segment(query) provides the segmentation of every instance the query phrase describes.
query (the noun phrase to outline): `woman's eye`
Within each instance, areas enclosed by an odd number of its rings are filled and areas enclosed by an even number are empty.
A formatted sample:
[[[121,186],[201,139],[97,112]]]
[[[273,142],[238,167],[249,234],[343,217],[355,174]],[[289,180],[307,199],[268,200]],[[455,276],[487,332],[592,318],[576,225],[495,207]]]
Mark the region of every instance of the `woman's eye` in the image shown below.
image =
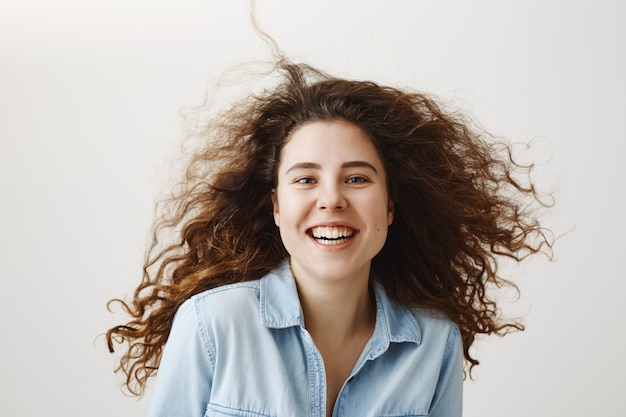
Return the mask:
[[[351,177],[346,181],[349,183],[362,183],[367,182],[367,179],[363,177]]]
[[[314,183],[314,179],[309,177],[304,177],[296,180],[297,183],[304,184],[312,184]]]

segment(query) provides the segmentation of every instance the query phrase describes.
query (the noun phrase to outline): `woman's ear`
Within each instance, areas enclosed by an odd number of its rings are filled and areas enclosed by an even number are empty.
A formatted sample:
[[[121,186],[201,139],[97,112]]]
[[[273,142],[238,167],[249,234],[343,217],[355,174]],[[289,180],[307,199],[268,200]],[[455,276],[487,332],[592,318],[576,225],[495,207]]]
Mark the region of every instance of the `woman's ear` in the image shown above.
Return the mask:
[[[275,225],[279,227],[279,208],[276,189],[272,189],[271,195],[271,199],[273,207],[273,213]]]
[[[393,223],[394,213],[395,211],[394,204],[393,200],[390,199],[388,205],[388,226],[389,226]]]

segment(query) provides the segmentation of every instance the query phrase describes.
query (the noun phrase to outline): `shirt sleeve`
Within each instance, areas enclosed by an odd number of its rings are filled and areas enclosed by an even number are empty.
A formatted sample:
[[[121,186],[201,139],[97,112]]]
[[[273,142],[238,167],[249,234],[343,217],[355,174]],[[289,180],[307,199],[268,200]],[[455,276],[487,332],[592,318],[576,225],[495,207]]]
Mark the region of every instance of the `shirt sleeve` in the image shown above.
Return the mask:
[[[201,417],[205,415],[206,408],[209,401],[213,375],[213,367],[210,354],[210,348],[199,322],[196,306],[193,299],[184,303],[175,315],[169,337],[165,346],[156,377],[156,381],[151,394],[149,417]]]
[[[458,327],[454,325],[448,339],[441,370],[435,393],[429,414],[429,417],[462,417],[463,386],[463,346]]]

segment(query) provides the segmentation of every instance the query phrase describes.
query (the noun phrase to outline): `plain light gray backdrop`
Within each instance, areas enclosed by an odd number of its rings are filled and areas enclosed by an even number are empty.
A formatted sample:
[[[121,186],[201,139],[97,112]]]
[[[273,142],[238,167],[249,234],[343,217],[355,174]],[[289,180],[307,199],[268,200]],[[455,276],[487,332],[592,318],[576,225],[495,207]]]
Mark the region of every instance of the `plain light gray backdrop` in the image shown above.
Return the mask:
[[[11,417],[145,415],[150,393],[141,402],[123,395],[112,371],[117,356],[108,354],[103,339],[96,337],[124,317],[107,314],[106,300],[129,294],[139,281],[143,255],[153,215],[153,202],[169,183],[181,135],[180,109],[200,103],[210,80],[235,63],[269,56],[248,21],[248,1],[136,0],[81,1],[75,0],[0,0],[0,330],[0,414]],[[258,1],[257,18],[287,54],[341,76],[373,80],[433,92],[470,112],[490,131],[519,142],[536,142],[534,156],[546,163],[537,169],[539,183],[556,188],[557,206],[547,221],[557,234],[568,232],[557,244],[555,262],[538,259],[512,272],[522,288],[522,299],[509,310],[526,316],[527,332],[481,342],[475,351],[483,362],[465,385],[465,415],[486,417],[619,415],[623,410],[626,341],[624,256],[624,114],[626,110],[626,7],[620,1],[452,1]]]

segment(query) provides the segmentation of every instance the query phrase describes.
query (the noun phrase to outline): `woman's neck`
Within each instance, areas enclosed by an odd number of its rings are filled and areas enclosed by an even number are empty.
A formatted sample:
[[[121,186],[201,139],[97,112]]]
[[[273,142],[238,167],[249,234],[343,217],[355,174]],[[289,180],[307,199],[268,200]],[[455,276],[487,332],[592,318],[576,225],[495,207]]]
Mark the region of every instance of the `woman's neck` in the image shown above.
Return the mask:
[[[305,326],[317,345],[338,346],[349,342],[355,338],[362,338],[365,333],[371,335],[375,321],[376,313],[375,300],[369,289],[369,280],[366,276],[358,279],[342,281],[313,282],[296,278],[299,295],[303,310]]]
[[[376,318],[376,305],[374,295],[369,290],[369,270],[367,275],[361,276],[356,279],[336,280],[308,280],[295,277],[304,316],[304,323],[323,359],[326,377],[326,416],[332,415],[336,399],[342,387],[349,376],[374,330]]]

